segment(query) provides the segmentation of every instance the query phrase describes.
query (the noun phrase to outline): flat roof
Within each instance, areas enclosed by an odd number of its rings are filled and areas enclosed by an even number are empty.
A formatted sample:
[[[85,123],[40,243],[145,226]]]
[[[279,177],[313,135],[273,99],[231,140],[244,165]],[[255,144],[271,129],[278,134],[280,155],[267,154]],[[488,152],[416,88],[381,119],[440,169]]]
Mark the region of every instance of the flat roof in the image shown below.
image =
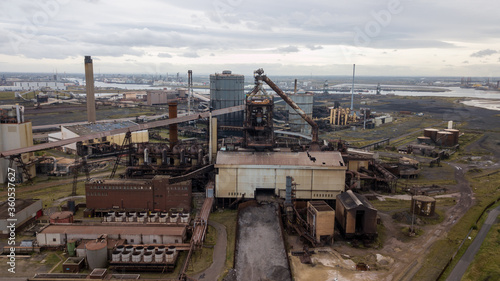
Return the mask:
[[[69,126],[62,126],[70,131],[80,136],[101,132],[111,131],[114,130],[139,125],[131,121],[121,121],[119,122],[106,122],[91,124],[84,124]]]
[[[185,233],[185,227],[156,226],[138,225],[131,226],[122,224],[117,226],[97,225],[50,225],[41,231],[39,233],[53,233],[76,234],[91,234],[100,235],[104,234],[113,235],[162,235],[183,236]]]
[[[22,199],[16,198],[15,205],[16,212],[18,212],[34,204],[38,201],[40,200],[36,199]],[[12,217],[9,215],[8,206],[8,201],[3,201],[5,202],[0,203],[0,219],[8,219]]]
[[[315,167],[338,167],[345,166],[343,159],[340,152],[333,151],[303,152],[247,152],[219,151],[217,155],[215,167],[226,165],[244,165],[267,166],[271,165],[286,166]]]
[[[321,200],[322,201],[309,201],[310,205],[319,212],[334,211],[332,207],[328,205],[325,201]]]

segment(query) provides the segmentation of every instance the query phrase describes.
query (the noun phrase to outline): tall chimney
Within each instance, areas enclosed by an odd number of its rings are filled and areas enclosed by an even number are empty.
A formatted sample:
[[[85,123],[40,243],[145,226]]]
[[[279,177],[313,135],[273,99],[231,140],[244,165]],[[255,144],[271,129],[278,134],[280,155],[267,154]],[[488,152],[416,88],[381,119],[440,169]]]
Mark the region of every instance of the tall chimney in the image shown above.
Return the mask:
[[[87,108],[87,112],[88,122],[91,123],[95,123],[96,121],[95,98],[94,87],[93,66],[91,56],[85,56],[85,68],[86,90]]]
[[[169,127],[169,135],[170,147],[171,149],[177,144],[178,140],[177,124],[170,124]],[[168,102],[169,112],[169,119],[177,118],[177,103],[175,102],[170,102],[169,104]]]

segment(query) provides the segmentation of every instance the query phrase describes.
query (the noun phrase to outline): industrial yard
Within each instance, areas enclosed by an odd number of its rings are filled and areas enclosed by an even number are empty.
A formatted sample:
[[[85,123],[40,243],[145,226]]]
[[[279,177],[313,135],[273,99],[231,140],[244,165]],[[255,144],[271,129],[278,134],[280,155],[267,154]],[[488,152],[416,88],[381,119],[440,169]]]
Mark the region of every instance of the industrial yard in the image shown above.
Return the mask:
[[[8,223],[6,208],[10,195],[9,186],[16,185],[17,214],[16,248],[11,250],[8,243],[9,232],[2,228],[4,254],[16,253],[17,277],[33,280],[81,279],[206,280],[445,280],[480,229],[488,210],[498,199],[500,149],[498,145],[500,122],[496,111],[466,105],[467,97],[432,97],[432,91],[426,96],[396,96],[385,88],[361,89],[359,93],[321,89],[302,91],[295,81],[274,83],[272,76],[261,69],[255,70],[252,80],[227,70],[208,76],[210,95],[195,93],[192,72],[188,73],[187,83],[176,89],[122,93],[100,98],[93,85],[92,58],[85,57],[86,76],[86,99],[60,89],[62,99],[47,91],[1,99],[1,177],[6,181],[0,193],[2,223]],[[468,272],[466,280],[475,280],[474,273]],[[0,270],[7,271],[9,264],[2,263]],[[14,170],[15,178],[4,172]],[[386,94],[364,92],[377,90]]]

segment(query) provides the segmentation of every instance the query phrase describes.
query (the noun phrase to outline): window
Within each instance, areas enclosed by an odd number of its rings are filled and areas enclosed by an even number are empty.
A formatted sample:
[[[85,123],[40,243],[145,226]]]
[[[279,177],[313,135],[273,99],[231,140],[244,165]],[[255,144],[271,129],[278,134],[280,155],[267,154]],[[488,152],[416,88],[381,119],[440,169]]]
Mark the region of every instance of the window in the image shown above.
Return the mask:
[[[155,239],[153,239],[153,243],[157,243],[157,240]]]
[[[53,238],[53,242],[56,242],[56,238]]]
[[[133,243],[134,243],[134,239],[130,239],[130,242]]]

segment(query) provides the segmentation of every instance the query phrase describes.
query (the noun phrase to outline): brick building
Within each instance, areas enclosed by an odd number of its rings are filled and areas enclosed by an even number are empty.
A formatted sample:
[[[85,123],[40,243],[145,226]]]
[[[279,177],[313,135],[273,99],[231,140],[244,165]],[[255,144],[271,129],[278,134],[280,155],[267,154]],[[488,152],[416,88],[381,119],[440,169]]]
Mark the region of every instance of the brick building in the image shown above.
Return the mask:
[[[104,179],[94,180],[85,184],[87,208],[100,209],[148,210],[155,211],[168,211],[173,208],[178,209],[183,209],[183,211],[189,211],[191,206],[191,194],[192,188],[190,180],[177,183],[169,183],[169,176],[156,176],[150,180],[124,179]]]

